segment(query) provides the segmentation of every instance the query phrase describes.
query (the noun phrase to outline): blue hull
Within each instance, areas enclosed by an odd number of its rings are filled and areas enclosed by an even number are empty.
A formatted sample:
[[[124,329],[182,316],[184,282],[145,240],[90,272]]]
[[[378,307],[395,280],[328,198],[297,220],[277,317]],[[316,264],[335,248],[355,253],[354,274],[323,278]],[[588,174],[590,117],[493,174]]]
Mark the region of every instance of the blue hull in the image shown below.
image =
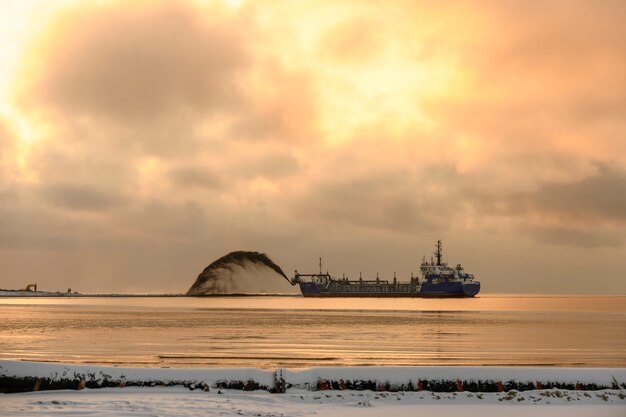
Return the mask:
[[[480,289],[480,282],[474,282],[467,283],[457,282],[442,282],[435,284],[426,282],[422,284],[419,291],[409,292],[411,291],[393,291],[393,287],[389,287],[389,291],[374,291],[370,290],[364,291],[339,292],[331,291],[319,287],[316,283],[310,282],[299,282],[301,292],[304,297],[375,297],[379,298],[386,297],[396,298],[401,297],[472,297],[479,293]]]
[[[455,282],[444,282],[435,284],[429,283],[424,283],[421,285],[420,292],[423,296],[451,296],[470,297],[476,295],[480,290],[480,283],[478,282],[467,283]]]

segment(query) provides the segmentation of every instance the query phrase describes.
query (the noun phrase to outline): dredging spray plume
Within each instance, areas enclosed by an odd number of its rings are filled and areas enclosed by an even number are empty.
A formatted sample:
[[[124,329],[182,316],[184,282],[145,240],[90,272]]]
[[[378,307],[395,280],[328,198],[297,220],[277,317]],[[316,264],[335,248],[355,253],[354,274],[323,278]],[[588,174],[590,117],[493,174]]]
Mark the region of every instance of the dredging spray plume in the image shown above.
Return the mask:
[[[242,272],[248,271],[261,268],[270,270],[281,276],[291,285],[292,283],[279,266],[270,259],[266,254],[253,251],[234,251],[214,261],[201,272],[194,283],[187,292],[188,295],[225,294],[242,290],[236,276]]]

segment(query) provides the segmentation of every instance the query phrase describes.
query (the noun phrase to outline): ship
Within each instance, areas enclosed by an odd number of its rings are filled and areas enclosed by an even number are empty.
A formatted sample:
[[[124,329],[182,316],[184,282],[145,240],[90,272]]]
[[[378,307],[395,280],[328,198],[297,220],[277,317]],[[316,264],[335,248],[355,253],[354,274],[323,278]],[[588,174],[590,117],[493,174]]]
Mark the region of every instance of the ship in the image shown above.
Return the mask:
[[[474,275],[466,272],[461,264],[451,267],[446,263],[442,261],[442,243],[439,239],[436,245],[435,256],[428,261],[423,256],[419,276],[414,276],[412,272],[409,282],[401,282],[397,280],[395,273],[392,281],[378,278],[366,280],[359,276],[359,280],[351,280],[344,276],[337,278],[331,276],[328,272],[323,273],[321,259],[319,273],[311,274],[300,274],[296,269],[294,277],[291,281],[292,285],[299,285],[303,297],[443,297],[473,297],[480,292],[480,282],[475,279]]]

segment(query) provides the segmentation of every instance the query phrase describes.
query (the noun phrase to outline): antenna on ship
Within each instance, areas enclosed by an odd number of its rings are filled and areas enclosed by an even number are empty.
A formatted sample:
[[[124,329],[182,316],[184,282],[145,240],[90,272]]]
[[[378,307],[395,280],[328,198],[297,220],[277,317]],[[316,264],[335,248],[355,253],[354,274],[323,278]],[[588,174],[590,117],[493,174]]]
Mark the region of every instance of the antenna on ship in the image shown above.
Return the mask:
[[[437,243],[435,254],[437,261],[437,266],[440,266],[441,264],[442,252],[442,245],[441,240],[438,240]]]
[[[322,259],[320,256],[319,261],[319,266],[320,270],[319,274],[322,275]]]

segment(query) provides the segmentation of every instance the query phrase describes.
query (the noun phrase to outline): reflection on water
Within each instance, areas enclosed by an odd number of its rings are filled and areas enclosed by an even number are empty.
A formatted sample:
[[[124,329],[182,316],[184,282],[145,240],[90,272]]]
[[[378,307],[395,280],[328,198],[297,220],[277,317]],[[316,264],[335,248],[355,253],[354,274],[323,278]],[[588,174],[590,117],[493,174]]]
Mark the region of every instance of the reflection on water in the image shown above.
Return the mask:
[[[336,299],[314,300],[294,297],[128,298],[92,298],[0,299],[0,359],[14,359],[122,365],[126,366],[219,367],[245,366],[266,368],[285,367],[380,365],[495,365],[625,367],[626,361],[626,297],[531,297],[483,296],[475,299],[452,300],[432,299]]]

